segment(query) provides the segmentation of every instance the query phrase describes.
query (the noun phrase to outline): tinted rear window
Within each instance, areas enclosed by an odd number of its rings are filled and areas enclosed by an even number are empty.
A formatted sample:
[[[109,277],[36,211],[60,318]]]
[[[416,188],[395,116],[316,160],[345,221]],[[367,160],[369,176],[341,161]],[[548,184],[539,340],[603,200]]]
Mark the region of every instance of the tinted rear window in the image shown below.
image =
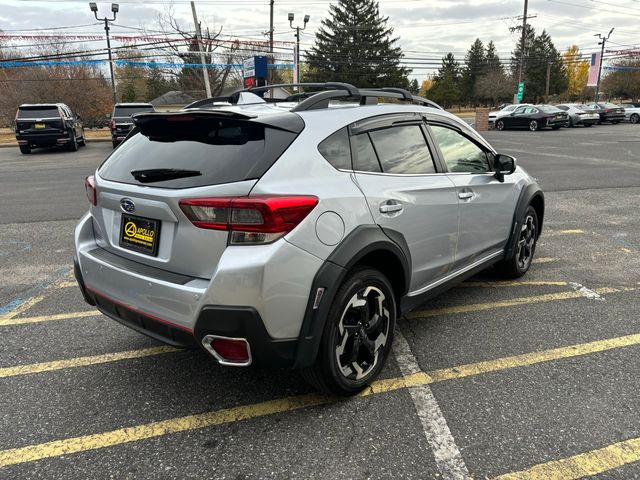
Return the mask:
[[[59,109],[54,106],[52,107],[24,108],[20,108],[18,114],[18,118],[23,119],[50,118],[53,117],[60,117]]]
[[[113,117],[129,117],[136,113],[145,112],[153,112],[154,108],[150,106],[148,107],[140,106],[135,107],[115,107]]]
[[[165,188],[185,188],[228,183],[260,178],[275,162],[295,139],[297,134],[251,122],[218,118],[168,123],[159,120],[157,127],[147,129],[130,137],[113,152],[99,169],[100,177],[117,182]],[[188,177],[141,183],[132,176],[132,170],[179,169],[198,172],[200,174]]]
[[[334,168],[351,170],[351,152],[348,132],[347,128],[343,128],[327,138],[319,144],[318,149],[323,156]]]

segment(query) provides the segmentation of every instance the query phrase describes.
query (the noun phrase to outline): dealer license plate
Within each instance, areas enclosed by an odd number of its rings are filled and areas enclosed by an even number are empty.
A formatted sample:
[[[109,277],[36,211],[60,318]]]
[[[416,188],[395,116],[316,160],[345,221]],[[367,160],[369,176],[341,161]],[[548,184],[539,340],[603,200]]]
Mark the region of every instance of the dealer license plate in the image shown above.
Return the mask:
[[[120,239],[120,246],[132,250],[152,256],[157,256],[161,222],[157,220],[140,217],[124,214],[122,213]]]

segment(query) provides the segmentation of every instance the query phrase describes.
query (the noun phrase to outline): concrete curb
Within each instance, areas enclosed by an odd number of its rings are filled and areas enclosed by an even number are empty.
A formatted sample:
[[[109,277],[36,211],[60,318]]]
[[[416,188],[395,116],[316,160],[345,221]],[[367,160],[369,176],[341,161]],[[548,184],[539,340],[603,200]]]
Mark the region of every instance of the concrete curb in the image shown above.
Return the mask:
[[[111,138],[109,137],[110,138],[86,139],[87,144],[88,143],[96,143],[111,142]],[[18,143],[0,143],[0,148],[16,148],[18,147]]]

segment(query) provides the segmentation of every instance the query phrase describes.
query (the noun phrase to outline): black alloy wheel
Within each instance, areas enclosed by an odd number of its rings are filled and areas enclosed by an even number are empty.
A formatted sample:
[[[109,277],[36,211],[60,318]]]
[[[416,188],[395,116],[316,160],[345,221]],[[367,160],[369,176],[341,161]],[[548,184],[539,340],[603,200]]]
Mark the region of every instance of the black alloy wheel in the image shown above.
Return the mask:
[[[531,120],[530,124],[529,122],[529,127],[530,131],[537,131],[539,127],[538,122],[535,120]]]
[[[639,115],[635,113],[633,114],[632,114],[630,118],[630,122],[633,124],[636,124],[640,122],[640,115]]]
[[[506,128],[505,127],[504,121],[500,120],[496,122],[496,128],[498,131],[502,131]]]
[[[532,206],[528,206],[521,219],[518,223],[518,229],[514,251],[510,257],[499,262],[495,265],[497,270],[507,277],[512,278],[522,277],[529,269],[532,263],[534,256],[539,233],[539,226],[537,213]]]
[[[316,388],[324,392],[341,396],[350,396],[359,392],[375,379],[383,367],[391,348],[396,318],[396,305],[393,290],[388,281],[381,272],[362,266],[349,275],[338,291],[329,313],[316,363],[313,367],[302,370],[303,377]]]

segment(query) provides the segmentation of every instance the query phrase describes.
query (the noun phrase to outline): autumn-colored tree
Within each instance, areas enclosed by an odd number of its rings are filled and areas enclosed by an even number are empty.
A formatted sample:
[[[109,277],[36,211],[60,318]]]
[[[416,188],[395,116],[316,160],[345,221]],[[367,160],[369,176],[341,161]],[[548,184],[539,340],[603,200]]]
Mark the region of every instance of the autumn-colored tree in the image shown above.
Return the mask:
[[[426,79],[422,81],[419,92],[419,96],[426,97],[433,84],[432,80],[428,79]]]
[[[566,68],[568,83],[567,94],[571,100],[575,100],[579,98],[586,87],[590,65],[588,61],[581,60],[581,56],[580,51],[577,45],[571,45],[562,55],[562,57]]]

